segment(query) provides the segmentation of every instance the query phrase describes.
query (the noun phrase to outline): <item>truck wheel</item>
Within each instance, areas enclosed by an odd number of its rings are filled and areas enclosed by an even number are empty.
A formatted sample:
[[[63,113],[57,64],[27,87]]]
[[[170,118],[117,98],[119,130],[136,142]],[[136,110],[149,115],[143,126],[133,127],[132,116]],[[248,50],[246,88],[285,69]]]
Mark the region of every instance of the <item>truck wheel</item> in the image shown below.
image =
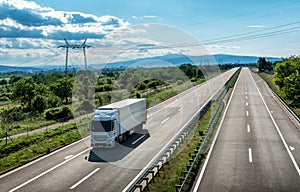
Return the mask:
[[[124,138],[123,139],[123,134],[118,136],[118,141],[119,143],[123,142]]]
[[[126,131],[123,135],[123,141],[126,141],[127,139],[127,133]]]

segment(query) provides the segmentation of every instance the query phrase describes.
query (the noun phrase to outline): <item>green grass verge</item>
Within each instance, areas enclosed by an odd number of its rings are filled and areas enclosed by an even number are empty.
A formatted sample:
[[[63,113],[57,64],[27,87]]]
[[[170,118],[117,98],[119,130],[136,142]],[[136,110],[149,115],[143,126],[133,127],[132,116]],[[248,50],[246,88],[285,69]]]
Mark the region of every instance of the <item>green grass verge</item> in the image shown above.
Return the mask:
[[[179,183],[179,178],[183,177],[183,173],[186,169],[186,165],[189,165],[189,160],[194,151],[202,138],[202,134],[201,133],[205,131],[208,127],[210,121],[212,117],[212,114],[215,109],[215,105],[211,105],[201,118],[197,124],[194,134],[189,134],[187,137],[176,151],[173,158],[170,159],[164,167],[154,179],[155,181],[151,183],[148,187],[148,191],[158,191],[162,192],[175,191],[175,185]],[[206,154],[202,154],[200,159],[198,158],[196,163],[190,176],[188,180],[189,185],[185,185],[184,192],[190,189],[194,179],[198,172],[200,166],[205,157]]]
[[[51,129],[47,131],[37,133],[27,136],[20,137],[12,140],[8,140],[8,145],[5,141],[1,141],[0,146],[0,172],[4,171],[19,165],[26,163],[35,158],[42,155],[49,153],[54,150],[61,147],[71,143],[81,138],[89,133],[86,127],[86,122],[82,122],[77,125],[73,123],[55,129]]]
[[[262,72],[260,72],[257,74],[265,80],[265,81],[269,86],[277,95],[281,95],[280,89],[275,85],[274,80],[274,76],[275,75]],[[299,118],[300,116],[300,108],[291,107],[296,114],[297,114]],[[290,102],[283,99],[287,104]]]
[[[205,82],[205,79],[200,79],[200,80],[190,83],[192,82],[187,82],[181,85],[176,85],[170,88],[154,92],[155,93],[151,93],[145,96],[147,104],[147,108],[154,106],[161,102],[166,100],[184,91],[198,84]]]

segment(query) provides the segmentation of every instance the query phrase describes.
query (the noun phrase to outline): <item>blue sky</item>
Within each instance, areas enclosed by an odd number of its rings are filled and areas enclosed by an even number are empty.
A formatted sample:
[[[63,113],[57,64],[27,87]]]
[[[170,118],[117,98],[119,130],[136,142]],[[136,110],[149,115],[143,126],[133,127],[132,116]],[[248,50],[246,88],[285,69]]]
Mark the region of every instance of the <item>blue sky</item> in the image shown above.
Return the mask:
[[[213,1],[203,0],[163,0],[103,0],[99,1],[93,0],[63,0],[37,0],[33,1],[13,0],[0,0],[0,64],[19,65],[41,65],[51,60],[52,64],[63,63],[64,52],[55,47],[63,43],[63,37],[69,39],[71,43],[79,44],[84,38],[88,38],[88,42],[95,47],[90,50],[89,61],[93,63],[106,62],[117,52],[126,48],[142,44],[166,44],[172,48],[172,43],[177,45],[202,43],[208,54],[228,54],[287,57],[291,55],[299,55],[300,45],[300,1],[286,0],[270,0],[252,1],[248,0],[236,1],[230,0],[226,1],[218,0]],[[178,31],[178,33],[165,29],[156,31],[145,29],[142,36],[140,26],[148,23],[152,23],[167,26]],[[131,54],[128,58],[152,56],[154,54],[161,54],[174,53],[174,50],[144,51],[138,55]],[[73,53],[74,63],[83,61],[76,51]],[[186,54],[194,55],[200,53],[185,46]],[[120,46],[122,48],[109,53],[109,49],[113,49]],[[120,54],[120,59],[126,59],[126,56]]]

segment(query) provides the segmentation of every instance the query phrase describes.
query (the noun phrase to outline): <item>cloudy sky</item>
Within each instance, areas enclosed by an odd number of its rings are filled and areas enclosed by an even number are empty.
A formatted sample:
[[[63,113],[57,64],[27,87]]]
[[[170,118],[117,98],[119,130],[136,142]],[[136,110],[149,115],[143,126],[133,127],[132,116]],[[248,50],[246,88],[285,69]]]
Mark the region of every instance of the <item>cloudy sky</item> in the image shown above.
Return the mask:
[[[67,38],[70,44],[80,44],[88,37],[87,44],[93,46],[87,50],[89,63],[104,63],[108,61],[146,57],[171,53],[183,53],[188,55],[211,54],[224,53],[229,54],[286,57],[293,55],[299,55],[300,45],[300,1],[264,0],[259,1],[247,0],[240,1],[234,0],[225,1],[221,0],[212,1],[202,0],[168,0],[164,1],[158,0],[105,0],[101,1],[89,0],[82,1],[76,0],[37,0],[33,1],[15,0],[0,0],[0,65],[30,66],[47,65],[60,65],[64,63],[65,50],[57,47],[65,43],[63,39]],[[70,64],[83,63],[82,50],[70,50]]]

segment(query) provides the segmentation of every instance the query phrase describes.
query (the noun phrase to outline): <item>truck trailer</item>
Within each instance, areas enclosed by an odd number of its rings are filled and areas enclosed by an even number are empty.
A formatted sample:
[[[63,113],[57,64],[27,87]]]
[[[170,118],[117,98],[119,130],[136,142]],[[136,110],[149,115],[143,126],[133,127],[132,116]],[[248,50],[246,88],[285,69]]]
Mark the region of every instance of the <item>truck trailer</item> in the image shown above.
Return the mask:
[[[92,119],[91,128],[91,146],[94,148],[111,148],[115,147],[115,143],[125,141],[127,137],[134,133],[139,132],[143,127],[143,123],[145,123],[147,118],[146,101],[145,99],[126,99],[104,106],[102,106],[96,109],[95,114]]]

